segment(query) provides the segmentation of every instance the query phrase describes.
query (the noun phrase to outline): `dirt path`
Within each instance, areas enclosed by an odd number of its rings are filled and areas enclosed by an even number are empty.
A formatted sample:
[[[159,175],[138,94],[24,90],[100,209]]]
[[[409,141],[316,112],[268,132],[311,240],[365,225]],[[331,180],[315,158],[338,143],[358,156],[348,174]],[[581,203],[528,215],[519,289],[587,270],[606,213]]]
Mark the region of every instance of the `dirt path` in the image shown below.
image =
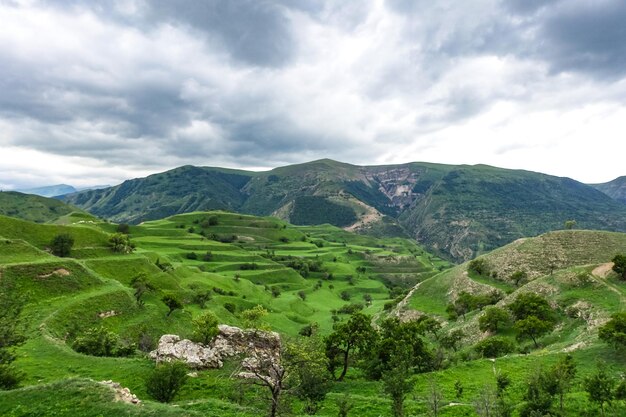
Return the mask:
[[[606,280],[607,275],[612,271],[613,263],[609,262],[598,266],[592,271],[592,275],[599,281],[612,291],[618,294],[622,302],[626,304],[626,297],[622,290],[612,284]]]

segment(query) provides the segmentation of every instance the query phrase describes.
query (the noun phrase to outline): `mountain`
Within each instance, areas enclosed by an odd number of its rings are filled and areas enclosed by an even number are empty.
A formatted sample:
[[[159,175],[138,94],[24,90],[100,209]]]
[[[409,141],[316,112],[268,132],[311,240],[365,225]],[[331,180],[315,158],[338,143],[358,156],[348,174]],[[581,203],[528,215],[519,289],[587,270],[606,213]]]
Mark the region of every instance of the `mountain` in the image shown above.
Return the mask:
[[[11,191],[0,192],[0,215],[8,216],[39,223],[43,223],[52,222],[60,220],[63,216],[67,216],[78,210],[61,201],[32,194],[27,194]]]
[[[73,193],[78,191],[75,187],[65,184],[60,184],[56,185],[46,186],[41,187],[26,189],[21,189],[16,191],[27,194],[32,194],[41,196],[46,197],[53,197]]]
[[[626,231],[626,207],[592,187],[570,179],[521,170],[510,170],[481,165],[449,165],[422,163],[380,166],[357,166],[325,159],[307,163],[282,167],[264,172],[255,172],[217,168],[186,166],[140,179],[134,179],[106,189],[81,192],[65,196],[64,200],[96,215],[120,222],[136,223],[189,211],[219,209],[259,215],[273,215],[297,224],[314,224],[329,223],[352,230],[379,235],[409,235],[436,253],[457,261],[463,261],[524,236],[532,236],[563,227],[565,220],[575,220],[580,228]]]
[[[599,190],[615,200],[620,202],[626,204],[626,176],[622,176],[615,179],[611,181],[606,183],[596,184],[591,184],[591,186]]]

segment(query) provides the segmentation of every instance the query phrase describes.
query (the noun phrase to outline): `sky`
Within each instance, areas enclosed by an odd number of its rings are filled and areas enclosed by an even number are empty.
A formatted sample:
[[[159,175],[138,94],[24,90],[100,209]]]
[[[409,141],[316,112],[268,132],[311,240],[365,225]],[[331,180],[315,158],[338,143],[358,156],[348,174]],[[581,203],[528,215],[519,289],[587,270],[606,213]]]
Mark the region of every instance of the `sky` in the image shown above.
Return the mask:
[[[483,164],[548,173],[590,183],[607,181],[626,174],[626,0],[209,0],[0,0],[0,189],[11,189],[63,183],[79,186],[111,184],[188,164],[261,170],[325,157],[362,166],[417,161],[459,164]]]

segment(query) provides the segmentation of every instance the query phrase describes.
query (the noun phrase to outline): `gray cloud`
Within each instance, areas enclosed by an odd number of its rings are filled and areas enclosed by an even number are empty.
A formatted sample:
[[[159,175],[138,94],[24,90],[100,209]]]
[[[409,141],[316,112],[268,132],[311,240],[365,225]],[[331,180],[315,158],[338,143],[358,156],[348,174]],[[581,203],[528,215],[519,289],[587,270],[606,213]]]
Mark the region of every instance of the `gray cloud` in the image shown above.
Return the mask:
[[[387,0],[381,8],[377,2],[214,0],[207,1],[129,0],[44,0],[27,3],[0,1],[0,116],[0,145],[36,151],[61,157],[80,157],[131,169],[123,173],[156,170],[187,164],[266,167],[324,157],[369,163],[409,158],[408,149],[435,149],[446,129],[481,120],[502,103],[523,113],[574,111],[583,100],[587,106],[625,102],[626,94],[615,82],[626,77],[625,4],[617,0],[590,1],[524,0],[425,1]],[[0,158],[0,170],[16,179],[18,170]],[[493,150],[496,155],[515,153],[506,143]],[[493,122],[497,128],[509,124],[509,115]],[[524,142],[518,137],[510,140],[516,145]],[[4,184],[20,180],[0,178]],[[112,182],[113,175],[108,173],[104,182]]]

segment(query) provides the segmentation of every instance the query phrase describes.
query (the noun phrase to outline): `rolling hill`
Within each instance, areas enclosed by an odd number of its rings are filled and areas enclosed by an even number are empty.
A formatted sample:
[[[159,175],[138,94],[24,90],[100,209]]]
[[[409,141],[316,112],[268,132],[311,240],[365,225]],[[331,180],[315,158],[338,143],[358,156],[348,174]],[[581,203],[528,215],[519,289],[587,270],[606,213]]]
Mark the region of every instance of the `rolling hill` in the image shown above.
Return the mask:
[[[115,221],[137,223],[170,215],[198,210],[220,209],[257,215],[273,215],[297,224],[313,224],[330,223],[347,229],[383,236],[411,236],[434,252],[456,261],[463,261],[525,236],[531,236],[562,228],[566,220],[575,220],[580,228],[626,231],[626,208],[598,190],[573,180],[520,170],[510,170],[481,165],[459,166],[421,163],[381,166],[356,166],[325,159],[308,163],[277,168],[266,172],[254,172],[216,168],[186,166],[140,179],[129,180],[115,187],[67,195],[64,200],[99,216]]]
[[[70,215],[75,212],[76,215],[83,214],[88,217],[93,217],[86,213],[59,200],[28,194],[12,191],[0,192],[0,215],[14,217],[39,223],[62,221],[63,217]]]

